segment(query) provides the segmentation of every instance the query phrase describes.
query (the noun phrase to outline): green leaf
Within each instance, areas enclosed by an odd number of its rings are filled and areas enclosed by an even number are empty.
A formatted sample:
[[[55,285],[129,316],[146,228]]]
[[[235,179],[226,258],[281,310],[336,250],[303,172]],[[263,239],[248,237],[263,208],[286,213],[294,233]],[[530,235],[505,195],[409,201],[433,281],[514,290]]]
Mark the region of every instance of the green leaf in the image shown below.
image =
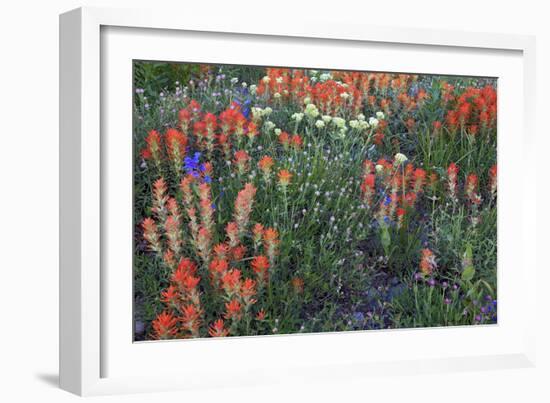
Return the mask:
[[[391,237],[387,226],[382,224],[381,229],[381,242],[383,247],[386,254],[387,256],[389,253],[389,248],[391,244]]]
[[[472,246],[469,244],[466,245],[466,250],[464,254],[462,263],[463,267],[461,278],[464,281],[470,282],[473,278],[475,274],[475,269],[473,265],[473,255]]]

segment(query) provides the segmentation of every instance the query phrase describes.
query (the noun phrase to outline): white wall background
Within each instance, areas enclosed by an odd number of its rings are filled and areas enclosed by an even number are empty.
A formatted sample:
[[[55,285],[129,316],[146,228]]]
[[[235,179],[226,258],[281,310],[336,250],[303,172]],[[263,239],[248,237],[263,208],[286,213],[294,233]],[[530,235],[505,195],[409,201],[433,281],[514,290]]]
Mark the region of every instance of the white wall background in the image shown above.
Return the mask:
[[[183,4],[182,0],[55,1],[19,0],[1,2],[0,11],[0,240],[0,400],[8,402],[67,402],[77,400],[74,396],[57,389],[58,283],[58,14],[81,5],[121,7],[166,7]],[[537,35],[538,91],[537,95],[539,156],[525,171],[526,176],[538,171],[539,229],[539,268],[548,267],[541,251],[548,247],[548,237],[543,231],[549,223],[547,208],[549,178],[548,169],[548,131],[550,52],[549,14],[542,0],[504,1],[461,0],[450,2],[439,0],[397,0],[391,1],[351,0],[303,2],[282,0],[265,2],[237,0],[221,1],[208,0],[189,3],[187,12],[198,13],[204,18],[213,13],[241,19],[244,26],[248,19],[275,19],[286,25],[305,14],[323,19],[335,18],[356,23],[530,34]],[[537,315],[539,319],[538,366],[533,369],[400,377],[379,377],[342,384],[308,384],[298,388],[273,387],[269,388],[216,390],[209,392],[178,393],[93,398],[99,401],[130,402],[156,402],[162,399],[188,401],[263,401],[431,401],[457,402],[470,401],[510,401],[541,402],[550,400],[549,300],[547,295],[550,277],[543,269],[538,279],[533,279],[539,286]]]

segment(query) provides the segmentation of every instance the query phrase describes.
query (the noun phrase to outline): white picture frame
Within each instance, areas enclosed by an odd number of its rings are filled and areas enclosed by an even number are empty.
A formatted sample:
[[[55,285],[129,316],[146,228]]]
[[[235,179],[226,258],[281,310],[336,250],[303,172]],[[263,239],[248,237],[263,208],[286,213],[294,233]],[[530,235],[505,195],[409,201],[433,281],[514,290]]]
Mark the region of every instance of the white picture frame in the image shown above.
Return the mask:
[[[535,363],[534,322],[530,318],[535,299],[535,286],[524,278],[536,278],[535,247],[535,210],[526,206],[526,192],[506,192],[506,185],[519,180],[524,189],[536,189],[535,175],[518,178],[514,169],[530,160],[534,146],[535,41],[529,36],[373,27],[304,20],[291,28],[266,20],[250,21],[244,26],[230,19],[204,18],[158,10],[80,8],[60,16],[60,383],[62,388],[80,395],[89,395],[267,383],[312,379],[357,377],[383,373],[390,374],[521,367],[531,366]],[[105,244],[105,213],[109,208],[109,195],[119,183],[107,178],[114,177],[106,147],[119,147],[124,154],[125,143],[112,142],[113,137],[104,134],[127,127],[127,118],[113,118],[111,109],[103,110],[127,89],[127,81],[118,79],[127,71],[127,60],[145,55],[133,53],[132,37],[140,34],[142,50],[150,56],[172,61],[169,49],[188,33],[193,33],[193,40],[202,41],[201,36],[212,38],[210,43],[234,38],[256,44],[269,43],[275,53],[282,43],[290,49],[295,45],[305,49],[318,43],[337,54],[340,48],[374,47],[382,52],[391,47],[394,52],[420,52],[437,67],[433,52],[448,53],[451,61],[457,51],[468,53],[472,59],[484,60],[483,65],[465,64],[458,70],[465,73],[501,71],[510,86],[509,100],[499,100],[499,111],[508,110],[514,118],[499,118],[499,139],[514,129],[517,138],[505,137],[499,148],[499,199],[511,200],[499,204],[499,291],[504,303],[499,302],[499,310],[504,310],[504,322],[493,327],[357,332],[224,340],[135,344],[115,323],[125,323],[124,309],[115,309],[107,281],[122,283],[125,278],[111,277],[108,259],[118,259]],[[138,355],[147,368],[155,368],[155,358],[185,352],[188,361],[157,372],[136,370],[130,358]],[[250,369],[240,363],[232,375],[209,369],[212,357],[224,354],[234,362],[245,349],[252,364]],[[269,65],[268,50],[240,58],[237,62]],[[230,63],[229,55],[222,53],[210,59],[195,46],[195,61]],[[432,72],[426,62],[419,64],[413,59],[409,64],[400,64],[401,71]],[[475,348],[466,344],[446,351],[442,339],[477,343]],[[508,149],[522,156],[512,165],[500,164]],[[302,66],[305,59],[290,51],[287,61]],[[519,305],[505,304],[512,292],[522,296]],[[352,63],[343,56],[331,67],[345,67]],[[519,264],[521,268],[515,275],[501,265]],[[509,71],[499,60],[500,55],[510,55]],[[500,219],[503,211],[516,212],[515,216],[504,222]],[[363,354],[353,352],[361,343],[379,348],[365,348]],[[252,360],[262,353],[267,357],[264,364]],[[505,247],[515,240],[518,245],[514,252]],[[401,346],[389,354],[391,344]],[[411,353],[410,346],[417,346],[419,351]],[[387,63],[395,58],[388,51]],[[129,99],[119,99],[124,107]],[[117,79],[105,83],[107,76]]]

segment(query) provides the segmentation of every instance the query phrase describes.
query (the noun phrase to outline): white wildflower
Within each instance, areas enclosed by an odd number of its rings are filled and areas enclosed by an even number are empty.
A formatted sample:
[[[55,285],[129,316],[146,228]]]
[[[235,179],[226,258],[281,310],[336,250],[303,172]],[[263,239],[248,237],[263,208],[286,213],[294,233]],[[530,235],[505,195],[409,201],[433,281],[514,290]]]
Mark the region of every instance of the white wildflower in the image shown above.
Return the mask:
[[[383,120],[385,117],[384,113],[382,111],[378,111],[377,113],[376,111],[376,118],[380,120]]]
[[[298,123],[303,119],[304,113],[293,113],[295,114],[291,115],[291,119],[296,121]]]
[[[329,73],[324,73],[320,75],[319,79],[324,82],[325,81],[332,79],[332,75]]]
[[[306,115],[311,118],[316,118],[319,114],[319,112],[317,108],[314,104],[307,104],[307,105],[304,112],[305,114]]]
[[[333,120],[332,121],[336,126],[337,127],[341,129],[345,127],[346,122],[345,119],[344,119],[340,117],[335,117],[331,119]]]
[[[395,162],[399,163],[397,164],[402,164],[408,160],[408,159],[405,155],[401,153],[396,153],[394,157]]]
[[[315,122],[315,126],[319,129],[321,129],[325,127],[325,122],[322,120],[318,120]]]

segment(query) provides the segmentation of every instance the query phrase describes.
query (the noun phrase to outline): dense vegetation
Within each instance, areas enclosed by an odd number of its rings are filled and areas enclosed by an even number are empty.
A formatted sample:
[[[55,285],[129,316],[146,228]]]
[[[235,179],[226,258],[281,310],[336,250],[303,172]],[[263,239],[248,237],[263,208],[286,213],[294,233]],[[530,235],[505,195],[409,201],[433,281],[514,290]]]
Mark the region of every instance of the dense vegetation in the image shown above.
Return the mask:
[[[496,80],[379,73],[137,62],[134,67],[135,92],[134,113],[134,193],[135,253],[134,258],[135,340],[391,328],[463,325],[496,323],[497,189],[496,158]]]

